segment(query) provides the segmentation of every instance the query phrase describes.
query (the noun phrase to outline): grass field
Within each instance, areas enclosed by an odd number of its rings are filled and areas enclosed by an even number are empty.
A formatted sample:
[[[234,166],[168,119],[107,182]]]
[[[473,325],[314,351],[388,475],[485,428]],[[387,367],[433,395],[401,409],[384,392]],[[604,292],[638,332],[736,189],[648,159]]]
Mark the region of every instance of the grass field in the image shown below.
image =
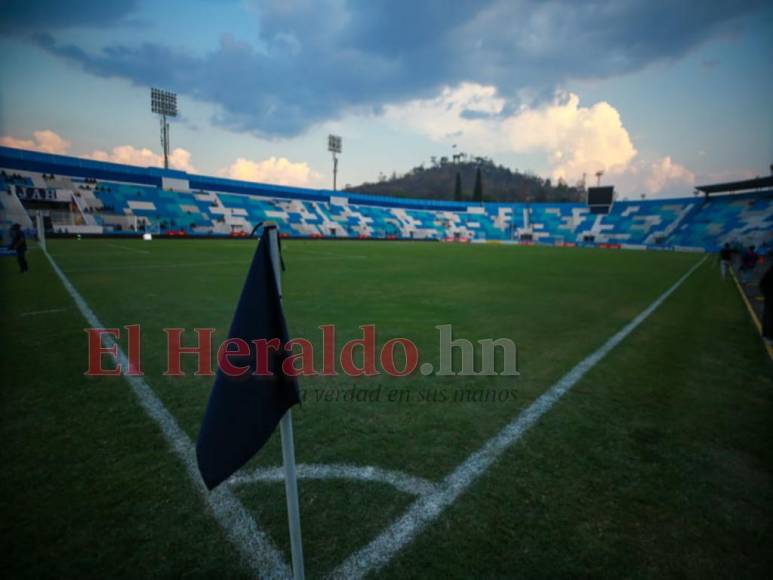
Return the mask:
[[[773,535],[773,370],[732,281],[722,282],[711,257],[444,511],[373,575],[385,577],[760,577],[771,571]],[[284,301],[291,334],[320,343],[320,324],[337,324],[339,343],[359,335],[358,325],[376,323],[380,341],[409,336],[421,349],[422,360],[437,360],[437,324],[453,323],[454,335],[470,339],[508,337],[518,345],[519,377],[318,377],[301,380],[306,403],[294,412],[296,453],[299,464],[344,464],[379,467],[438,483],[567,372],[640,313],[702,258],[695,254],[452,244],[285,241]],[[155,422],[148,417],[123,378],[86,378],[86,322],[40,249],[31,250],[29,275],[17,275],[13,259],[2,260],[2,406],[2,537],[5,577],[210,577],[248,577],[254,574],[220,526]],[[165,377],[165,327],[202,327],[215,327],[224,340],[255,244],[243,241],[49,240],[48,251],[105,326],[142,325],[144,379],[194,442],[213,379],[189,374],[184,379]],[[414,496],[384,483],[340,479],[299,481],[307,577],[323,577],[385,529],[413,503]],[[289,562],[289,545],[282,483],[259,482],[232,488],[236,496]],[[315,399],[314,392],[354,387],[372,390],[404,389],[415,394],[413,401],[333,402]],[[501,402],[439,401],[437,393],[481,388],[513,391],[514,395]],[[276,435],[247,469],[282,464]]]

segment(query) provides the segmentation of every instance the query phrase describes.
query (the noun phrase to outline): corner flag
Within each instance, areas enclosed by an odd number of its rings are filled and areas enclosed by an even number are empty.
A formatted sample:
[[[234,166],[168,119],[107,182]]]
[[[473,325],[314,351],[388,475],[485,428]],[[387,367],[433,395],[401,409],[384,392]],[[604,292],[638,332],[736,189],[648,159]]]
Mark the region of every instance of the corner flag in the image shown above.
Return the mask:
[[[229,332],[229,338],[239,338],[249,344],[250,354],[241,365],[250,369],[241,376],[228,376],[219,367],[198,437],[196,451],[199,469],[206,485],[210,490],[220,484],[246,463],[267,441],[286,412],[300,401],[297,380],[282,373],[282,362],[289,354],[282,349],[289,339],[271,252],[270,231],[266,227],[257,248]],[[252,341],[258,339],[269,340],[279,338],[281,346],[279,350],[268,349],[268,377],[254,374],[256,366],[256,346]],[[230,364],[237,365],[237,356],[229,355]]]

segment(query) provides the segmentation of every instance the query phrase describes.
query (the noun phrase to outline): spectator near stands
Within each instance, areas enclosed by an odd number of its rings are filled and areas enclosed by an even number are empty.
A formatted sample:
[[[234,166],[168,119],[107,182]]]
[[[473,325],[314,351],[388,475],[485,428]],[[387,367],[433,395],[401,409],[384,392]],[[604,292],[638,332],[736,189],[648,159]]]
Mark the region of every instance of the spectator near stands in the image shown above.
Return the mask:
[[[771,264],[762,278],[760,282],[760,286],[764,299],[764,307],[762,324],[763,326],[763,337],[768,344],[773,344],[773,264]]]
[[[20,268],[20,272],[24,273],[28,271],[28,265],[26,259],[26,254],[27,248],[25,236],[19,224],[15,223],[11,228],[11,232],[12,240],[9,248],[17,253],[17,260]]]
[[[751,280],[751,276],[756,265],[758,258],[757,254],[755,250],[755,246],[751,245],[742,255],[740,268],[741,274],[741,279],[744,284],[748,284]]]
[[[732,264],[732,251],[729,244],[725,243],[720,252],[720,264],[721,276],[722,280],[726,279],[728,268],[730,268]]]

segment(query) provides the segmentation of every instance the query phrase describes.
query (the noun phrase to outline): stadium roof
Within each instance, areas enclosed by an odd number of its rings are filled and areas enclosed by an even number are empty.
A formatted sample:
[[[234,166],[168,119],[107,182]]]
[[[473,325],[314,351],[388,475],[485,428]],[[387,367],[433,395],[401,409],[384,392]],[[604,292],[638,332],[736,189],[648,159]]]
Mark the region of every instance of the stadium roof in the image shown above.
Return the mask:
[[[732,192],[757,189],[769,188],[773,187],[773,175],[769,176],[745,180],[710,185],[696,186],[697,190],[707,194],[725,192]]]
[[[177,170],[133,166],[19,149],[0,146],[0,167],[15,170],[49,173],[78,177],[90,177],[98,179],[163,187],[162,177],[169,177],[188,180],[191,190],[201,190],[240,194],[246,194],[313,201],[328,201],[331,196],[348,199],[351,203],[390,207],[405,207],[441,211],[456,211],[478,203],[467,201],[459,201],[406,198],[366,194],[346,191],[335,191],[276,185],[192,174]]]

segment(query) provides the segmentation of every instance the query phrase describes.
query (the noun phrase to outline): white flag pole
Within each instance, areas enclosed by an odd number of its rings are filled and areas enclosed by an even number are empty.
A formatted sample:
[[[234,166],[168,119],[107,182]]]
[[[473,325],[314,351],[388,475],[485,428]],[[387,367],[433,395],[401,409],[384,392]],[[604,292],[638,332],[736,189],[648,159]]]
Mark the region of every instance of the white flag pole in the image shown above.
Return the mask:
[[[292,423],[291,409],[288,409],[280,422],[280,429],[283,460],[285,475],[285,486],[291,545],[292,565],[295,580],[301,580],[305,579],[298,493]],[[281,261],[278,243],[278,229],[275,223],[267,222],[264,227],[268,230],[270,247],[270,253],[277,284],[281,301],[282,296],[281,275]]]

